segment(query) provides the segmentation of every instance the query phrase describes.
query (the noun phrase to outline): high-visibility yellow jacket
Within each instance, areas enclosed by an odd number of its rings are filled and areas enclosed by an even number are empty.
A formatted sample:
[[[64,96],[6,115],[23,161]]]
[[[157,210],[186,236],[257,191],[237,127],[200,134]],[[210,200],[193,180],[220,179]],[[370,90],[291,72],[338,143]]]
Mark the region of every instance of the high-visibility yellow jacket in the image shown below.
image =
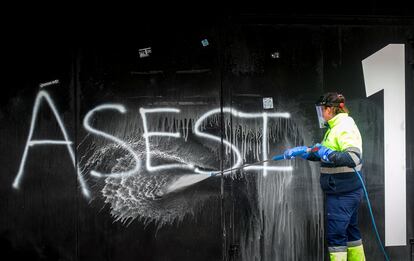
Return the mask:
[[[362,139],[357,126],[352,118],[346,113],[340,113],[327,122],[328,129],[324,136],[322,143],[322,145],[335,151],[329,155],[329,163],[321,162],[321,173],[320,182],[323,190],[327,193],[340,193],[352,191],[361,188],[362,186],[353,168],[360,172],[362,165],[361,161],[362,157]],[[320,160],[313,152],[308,159],[311,160]]]

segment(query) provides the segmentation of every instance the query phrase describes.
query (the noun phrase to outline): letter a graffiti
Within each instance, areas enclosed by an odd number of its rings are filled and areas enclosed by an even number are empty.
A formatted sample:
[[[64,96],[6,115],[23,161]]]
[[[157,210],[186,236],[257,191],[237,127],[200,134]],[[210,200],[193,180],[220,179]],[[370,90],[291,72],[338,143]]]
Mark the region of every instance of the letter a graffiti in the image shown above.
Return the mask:
[[[52,100],[49,95],[46,91],[40,91],[37,96],[34,104],[32,116],[29,133],[20,164],[19,168],[18,173],[13,183],[13,188],[18,189],[22,179],[24,172],[24,168],[28,154],[29,148],[39,145],[66,145],[68,151],[72,162],[77,172],[77,177],[82,189],[82,194],[89,199],[90,193],[84,180],[80,173],[76,164],[75,158],[75,154],[72,147],[72,141],[69,140],[66,130],[62,121]],[[45,100],[51,109],[57,121],[63,135],[64,140],[32,140],[32,138],[35,126],[40,105],[43,100]]]

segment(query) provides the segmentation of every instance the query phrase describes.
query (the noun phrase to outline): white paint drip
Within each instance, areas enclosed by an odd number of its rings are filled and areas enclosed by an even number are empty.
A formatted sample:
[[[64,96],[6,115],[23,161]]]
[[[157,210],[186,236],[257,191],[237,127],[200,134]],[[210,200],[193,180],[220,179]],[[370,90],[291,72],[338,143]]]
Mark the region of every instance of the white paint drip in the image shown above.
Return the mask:
[[[151,166],[151,156],[153,155],[151,148],[150,137],[171,137],[178,138],[182,137],[179,132],[172,132],[173,129],[177,129],[181,127],[183,131],[183,138],[187,141],[191,122],[195,122],[193,129],[195,136],[206,138],[215,142],[221,142],[221,138],[201,131],[206,128],[207,123],[218,125],[220,108],[211,110],[203,114],[197,119],[191,119],[185,118],[181,120],[167,118],[167,121],[162,121],[161,129],[165,129],[169,128],[170,132],[160,131],[149,132],[148,127],[148,120],[146,114],[151,113],[181,113],[179,109],[173,108],[163,108],[147,109],[141,108],[140,113],[142,117],[146,156],[146,169],[151,172],[175,169],[189,169],[199,174],[208,174],[208,175],[220,173],[220,171],[211,172],[198,169],[194,164],[177,160],[183,163],[177,164],[167,164],[156,166]],[[38,145],[66,145],[70,154],[72,161],[75,167],[75,159],[74,152],[71,147],[72,143],[68,138],[64,126],[50,97],[45,91],[40,91],[38,95],[34,106],[31,127],[19,170],[12,187],[18,188],[23,172],[24,165],[28,154],[28,148]],[[223,171],[240,167],[245,160],[248,152],[254,150],[254,158],[258,159],[261,153],[263,160],[267,160],[267,156],[269,149],[268,130],[268,124],[269,118],[290,118],[290,113],[243,113],[229,107],[224,107],[223,112],[242,119],[262,119],[262,133],[248,130],[246,123],[231,134],[235,145],[228,141],[228,130],[232,128],[229,121],[225,121],[225,133],[226,139],[223,140],[227,154],[233,152],[235,156],[233,166]],[[137,174],[141,166],[141,161],[136,152],[126,143],[120,139],[91,127],[90,122],[93,115],[96,112],[109,109],[116,110],[124,114],[126,110],[124,106],[119,104],[106,104],[97,107],[88,112],[84,119],[83,124],[86,130],[94,134],[108,139],[113,141],[132,155],[135,166],[132,170],[105,174],[94,170],[89,171],[91,175],[97,177],[101,177]],[[31,140],[33,133],[38,111],[42,98],[45,98],[52,110],[58,122],[64,136],[66,140]],[[261,166],[247,167],[246,170],[262,170],[265,177],[269,171],[288,171],[292,169],[289,168],[275,166],[269,167],[267,161]],[[81,185],[83,194],[89,198],[89,191],[84,181],[78,166],[76,166],[78,178]],[[238,135],[241,135],[241,153],[238,148],[239,142]],[[251,137],[252,132],[256,134],[256,138]],[[261,137],[261,147],[258,146],[258,142]]]
[[[115,220],[127,224],[137,219],[146,224],[153,221],[159,226],[180,222],[188,215],[195,215],[207,198],[218,195],[211,185],[218,181],[208,181],[195,189],[184,189],[205,179],[210,175],[192,174],[179,168],[161,169],[155,173],[148,171],[145,166],[138,175],[107,177],[102,192],[106,203],[110,204],[111,214]],[[266,242],[277,242],[281,232],[290,244],[294,235],[298,235],[292,224],[303,224],[299,222],[306,219],[303,215],[295,219],[290,210],[295,210],[295,203],[289,195],[296,195],[291,185],[292,179],[299,174],[305,176],[300,179],[319,188],[318,183],[306,180],[309,173],[286,173],[294,170],[291,162],[285,162],[273,167],[271,162],[266,166],[248,166],[243,169],[253,173],[242,178],[251,180],[247,183],[252,186],[247,192],[253,203],[252,208],[259,207],[258,213],[265,213],[269,220],[259,217],[250,229],[251,233],[245,238],[249,240],[262,232]],[[186,140],[182,131],[179,138],[170,139],[166,136],[146,135],[141,123],[136,125],[134,113],[128,113],[114,132],[126,136],[122,138],[137,153],[140,159],[148,155],[147,146],[150,146],[151,163],[156,164],[173,161],[193,167],[198,166],[203,169],[214,169],[218,166],[219,136],[214,139],[201,135],[192,135]],[[246,114],[236,112],[229,115],[236,116],[230,121],[226,116],[224,136],[228,144],[224,144],[227,152],[235,154],[230,144],[238,148],[243,162],[260,160],[266,156],[261,155],[282,145],[287,146],[304,141],[296,139],[299,135],[297,127],[289,117],[273,117],[260,113]],[[188,124],[197,123],[199,132],[209,135],[206,129],[216,129],[220,122],[220,117],[217,113],[209,115],[200,121],[200,117],[206,116],[204,112],[191,115],[186,112],[174,113],[174,119],[163,113],[155,113],[145,119],[147,131],[156,130],[156,134],[174,134]],[[114,143],[101,146],[96,142],[91,142],[85,151],[94,153],[91,157],[81,157],[86,164],[85,170],[109,166],[108,159],[116,159],[116,164],[112,166],[111,172],[128,171],[134,160],[130,153],[118,155]],[[224,158],[226,166],[236,164],[238,159],[235,155],[234,160],[229,157]],[[315,212],[320,211],[314,200],[309,207]],[[254,171],[263,173],[265,167],[268,174],[266,178],[262,175],[253,175]],[[258,248],[256,240],[252,246],[244,246],[249,250]],[[316,197],[312,192],[303,196],[312,200]],[[272,247],[266,245],[264,249],[271,251]],[[273,171],[282,175],[269,175]],[[268,227],[266,231],[262,231],[262,225]],[[226,177],[237,178],[233,174]],[[251,116],[243,119],[239,116]],[[299,230],[307,228],[301,225]],[[296,237],[301,245],[303,241]],[[318,174],[315,170],[315,181]],[[293,254],[294,258],[300,254]],[[264,126],[267,130],[264,134]],[[150,141],[145,140],[150,137]]]
[[[267,132],[268,116],[267,113],[263,113],[262,115],[263,119],[263,123],[262,148],[263,153],[262,154],[263,156],[263,160],[267,160],[268,158],[267,156],[268,152],[267,147],[268,143],[267,141],[268,137]],[[268,162],[264,162],[263,167],[263,176],[266,177],[267,175],[267,171],[269,170],[267,166],[268,166]]]
[[[207,118],[215,114],[221,113],[222,110],[224,113],[230,113],[236,117],[250,119],[259,118],[263,118],[262,150],[263,160],[267,160],[268,146],[268,136],[267,132],[268,120],[269,117],[274,118],[290,118],[290,113],[246,113],[240,112],[230,107],[225,107],[221,110],[220,108],[214,109],[203,114],[196,122],[194,128],[194,132],[197,136],[204,137],[208,139],[217,141],[221,143],[221,138],[210,134],[204,133],[199,130],[201,123]],[[243,163],[243,159],[246,160],[246,156],[242,157],[240,152],[236,146],[229,142],[225,139],[223,139],[223,143],[227,146],[226,149],[229,148],[234,152],[237,160],[235,164],[231,167],[223,171],[225,172],[231,169],[235,169],[240,167]],[[244,141],[242,144],[242,151],[247,151],[246,147],[247,141],[247,137],[248,133],[242,132],[241,136]],[[274,170],[268,168],[268,163],[266,161],[261,168],[263,171],[263,175],[266,177],[268,170]],[[211,173],[211,172],[202,171],[196,167],[195,172],[202,174],[216,174],[220,173],[219,171]],[[259,150],[256,151],[257,157],[255,158],[259,158]],[[227,131],[225,131],[225,135],[227,135]],[[234,140],[237,141],[237,140],[234,136]]]
[[[174,133],[164,132],[149,132],[148,130],[146,114],[149,113],[171,112],[175,113],[179,113],[180,111],[179,109],[171,108],[162,108],[148,109],[140,108],[140,113],[142,118],[144,131],[143,137],[145,138],[146,148],[146,167],[148,171],[152,172],[162,170],[177,168],[190,169],[194,169],[194,166],[190,164],[167,164],[156,166],[151,166],[151,155],[150,142],[149,138],[153,136],[170,137],[178,138],[181,136],[179,132]]]
[[[210,116],[223,112],[230,113],[236,117],[252,119],[257,118],[263,118],[262,150],[263,160],[267,160],[268,146],[268,137],[267,133],[268,119],[269,117],[286,118],[290,118],[290,113],[244,113],[228,107],[224,107],[222,111],[220,108],[212,110],[202,115],[196,122],[194,128],[194,133],[199,136],[222,143],[233,150],[236,156],[236,163],[231,167],[223,171],[226,175],[230,175],[232,169],[241,168],[243,161],[239,149],[226,139],[221,140],[221,138],[213,135],[202,132],[199,129],[202,122]],[[201,177],[195,178],[191,175],[184,176],[170,185],[167,189],[167,193],[192,185],[208,178],[211,176],[222,173],[219,171],[203,171],[196,167],[195,172],[204,175]],[[263,170],[263,176],[266,177],[268,171],[292,171],[292,167],[268,167],[268,162],[264,162],[262,166],[254,166],[246,167],[245,170]],[[247,139],[247,134],[242,134],[242,140],[244,135]],[[242,145],[247,144],[244,141]],[[246,151],[246,147],[242,150]],[[227,131],[225,131],[226,135]]]
[[[240,231],[240,260],[297,260],[304,257],[310,260],[322,260],[324,253],[319,250],[323,248],[323,209],[320,190],[318,166],[299,159],[295,161],[280,162],[281,166],[249,166],[243,169],[247,171],[263,171],[265,167],[267,175],[245,175],[241,183],[247,187],[243,191],[248,200],[246,208],[250,214],[239,218],[243,227]],[[218,183],[213,180],[194,189],[182,189],[198,182],[207,175],[197,174],[191,175],[180,169],[162,169],[155,174],[143,168],[138,175],[111,177],[106,178],[102,194],[111,209],[111,214],[115,220],[127,225],[136,219],[145,224],[153,222],[159,227],[183,222],[186,215],[197,219],[197,215],[205,215],[208,210],[202,205],[207,201],[209,209],[220,209],[214,205],[218,200],[206,200],[218,195],[218,191],[211,188]],[[150,153],[153,164],[169,161],[212,169],[218,166],[218,140],[205,135],[186,135],[183,126],[199,123],[192,133],[197,129],[200,133],[209,135],[205,130],[220,125],[220,117],[218,113],[205,116],[205,112],[198,113],[186,111],[174,114],[174,119],[158,113],[146,118],[147,132],[148,126],[160,133],[165,132],[173,134],[182,127],[180,138],[170,139],[160,136],[150,136],[152,141],[147,143],[142,124],[137,125],[130,113],[125,116],[125,120],[118,128],[118,132],[129,136],[123,138],[142,159],[147,153],[146,147],[150,145]],[[235,153],[231,144],[238,149],[243,162],[265,159],[270,151],[281,149],[281,146],[293,146],[301,144],[311,144],[310,134],[304,126],[304,119],[285,117],[274,117],[260,113],[243,115],[231,112],[232,119],[225,118],[224,132],[226,153]],[[106,159],[115,157],[117,162],[112,171],[128,170],[133,159],[130,155],[120,156],[114,152],[114,143],[101,147],[93,141],[89,148],[93,153],[92,157],[85,159],[92,169],[98,164],[107,164]],[[224,158],[226,166],[233,165],[239,160],[236,155],[233,159],[229,157]],[[269,175],[270,172],[286,172],[280,175]],[[165,194],[166,188],[170,188],[175,193]],[[239,116],[251,116],[243,119]],[[207,213],[213,217],[215,213]],[[311,242],[306,238],[314,238]],[[200,121],[200,115],[205,118]],[[295,249],[290,248],[294,244]]]
[[[221,112],[220,108],[216,109],[214,109],[202,115],[196,122],[194,128],[194,133],[198,136],[202,137],[222,143],[221,142],[221,138],[210,134],[204,133],[200,131],[200,126],[203,121],[210,116]],[[226,140],[223,139],[223,143],[227,146],[229,146],[234,152],[237,158],[237,159],[236,163],[229,169],[236,168],[242,165],[242,159],[239,150],[232,144]],[[205,174],[211,174],[211,172],[202,171],[198,168],[196,168],[195,171],[196,173]],[[223,112],[231,112],[231,108],[223,108]],[[218,173],[220,172],[216,172],[214,173]]]

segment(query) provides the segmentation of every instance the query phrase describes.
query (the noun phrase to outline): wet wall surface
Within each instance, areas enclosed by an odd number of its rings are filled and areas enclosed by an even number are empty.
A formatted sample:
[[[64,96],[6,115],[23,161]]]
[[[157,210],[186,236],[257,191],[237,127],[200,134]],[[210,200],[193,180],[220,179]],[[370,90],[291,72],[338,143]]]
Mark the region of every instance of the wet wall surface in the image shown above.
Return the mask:
[[[300,160],[263,163],[210,177],[210,173],[244,164],[265,160],[289,147],[313,144],[321,140],[323,133],[318,127],[313,103],[325,91],[339,91],[347,97],[350,110],[362,134],[365,166],[363,171],[380,233],[384,239],[384,163],[383,92],[366,98],[361,61],[390,43],[404,43],[406,52],[407,239],[413,238],[413,150],[413,27],[405,25],[277,24],[228,20],[220,24],[176,26],[170,25],[141,27],[139,36],[123,37],[121,41],[92,41],[80,46],[61,43],[34,43],[30,49],[14,47],[6,56],[7,70],[0,107],[2,164],[0,232],[2,252],[12,260],[324,260],[327,256],[324,234],[324,197],[319,185],[319,164]],[[368,261],[382,259],[371,225],[365,200],[360,209],[360,224]],[[410,246],[386,247],[392,260],[409,260]],[[272,98],[272,106],[263,103],[263,98]]]

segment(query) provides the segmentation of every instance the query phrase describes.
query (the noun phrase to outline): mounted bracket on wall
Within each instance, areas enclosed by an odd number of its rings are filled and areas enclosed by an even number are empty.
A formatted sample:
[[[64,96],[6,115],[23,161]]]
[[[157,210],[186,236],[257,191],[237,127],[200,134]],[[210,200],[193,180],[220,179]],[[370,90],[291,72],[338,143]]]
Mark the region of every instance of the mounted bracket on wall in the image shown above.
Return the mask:
[[[151,47],[146,47],[148,48],[143,48],[138,50],[139,54],[139,57],[142,58],[149,57],[149,56],[152,52],[152,51]]]
[[[272,109],[274,108],[273,103],[273,98],[271,97],[265,97],[267,98],[263,98],[263,108],[266,109]]]
[[[201,42],[201,43],[203,46],[204,47],[208,46],[209,44],[209,43],[208,39],[203,39]]]

